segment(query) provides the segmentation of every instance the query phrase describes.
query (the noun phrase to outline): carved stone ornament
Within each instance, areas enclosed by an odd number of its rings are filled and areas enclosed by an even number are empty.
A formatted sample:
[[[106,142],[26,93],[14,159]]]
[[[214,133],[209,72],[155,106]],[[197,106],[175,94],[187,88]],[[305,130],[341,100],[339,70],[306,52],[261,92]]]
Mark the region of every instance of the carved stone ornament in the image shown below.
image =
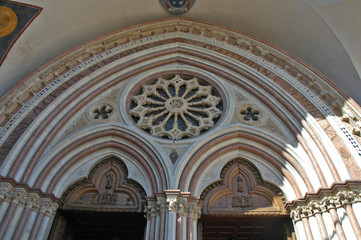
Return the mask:
[[[204,207],[203,214],[224,215],[282,215],[287,214],[283,207],[283,202],[281,190],[276,186],[263,180],[257,168],[251,163],[243,159],[235,159],[225,165],[221,172],[221,180],[210,185],[201,193],[201,202]]]
[[[145,216],[148,220],[152,217],[158,216],[162,213],[168,212],[181,214],[185,217],[191,218],[195,221],[200,218],[201,214],[201,208],[197,200],[195,201],[189,201],[188,196],[184,196],[176,194],[176,195],[159,196],[155,199],[149,199],[144,209]]]
[[[194,4],[196,0],[160,0],[161,4],[169,13],[177,15],[182,14],[191,9]]]
[[[90,121],[95,122],[105,122],[109,121],[111,117],[114,112],[114,108],[111,104],[107,103],[97,103],[88,108],[87,117]]]
[[[120,160],[116,158],[109,158],[98,163],[90,172],[88,178],[79,181],[71,186],[63,195],[62,199],[64,202],[63,209],[103,211],[132,212],[142,212],[142,202],[145,195],[144,189],[137,183],[133,180],[127,178],[128,171],[124,163]]]
[[[177,75],[167,79],[160,77],[153,83],[143,86],[141,90],[136,95],[132,97],[132,103],[130,107],[130,113],[133,119],[139,127],[148,132],[154,136],[174,140],[179,140],[185,138],[189,138],[197,136],[213,127],[217,122],[221,116],[223,107],[220,95],[215,88],[208,84],[202,82],[195,78],[188,78]]]
[[[246,101],[236,108],[236,110],[235,114],[238,119],[240,122],[248,125],[252,125],[259,126],[265,124],[265,123],[268,119],[267,114],[266,114],[264,109],[254,103],[250,101]]]
[[[43,213],[45,215],[53,218],[59,206],[60,201],[52,199],[51,197],[47,197],[42,193],[29,192],[29,189],[26,186],[25,188],[16,184],[12,184],[8,182],[0,182],[0,199],[10,203],[16,204],[18,206],[27,208],[31,210],[31,211]],[[34,191],[34,189],[30,190],[30,191]]]
[[[300,199],[293,202],[288,202],[285,207],[290,210],[290,215],[294,221],[299,221],[305,218],[311,217],[318,213],[328,212],[330,209],[334,209],[341,208],[348,204],[352,204],[357,202],[361,202],[361,190],[360,185],[357,187],[351,185],[351,187],[347,186],[347,182],[345,185],[339,185],[334,186],[333,190],[327,189],[322,189],[317,193],[306,196],[305,199]]]
[[[361,119],[357,117],[357,115],[351,111],[347,111],[345,110],[343,114],[342,119],[343,121],[349,123],[352,129],[352,132],[356,135],[361,136]]]

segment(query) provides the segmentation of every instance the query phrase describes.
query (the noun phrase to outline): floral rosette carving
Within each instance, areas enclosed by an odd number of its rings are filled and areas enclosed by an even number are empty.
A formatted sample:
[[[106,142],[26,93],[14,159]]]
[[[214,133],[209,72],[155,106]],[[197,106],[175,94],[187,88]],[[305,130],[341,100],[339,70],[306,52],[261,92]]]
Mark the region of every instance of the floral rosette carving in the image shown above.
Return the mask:
[[[169,79],[159,77],[153,84],[144,85],[137,95],[132,97],[132,103],[130,109],[130,113],[133,119],[139,127],[148,132],[154,136],[174,140],[178,140],[197,136],[213,127],[219,119],[222,113],[222,99],[215,89],[211,85],[207,85],[195,78],[188,79],[182,76],[176,75]]]

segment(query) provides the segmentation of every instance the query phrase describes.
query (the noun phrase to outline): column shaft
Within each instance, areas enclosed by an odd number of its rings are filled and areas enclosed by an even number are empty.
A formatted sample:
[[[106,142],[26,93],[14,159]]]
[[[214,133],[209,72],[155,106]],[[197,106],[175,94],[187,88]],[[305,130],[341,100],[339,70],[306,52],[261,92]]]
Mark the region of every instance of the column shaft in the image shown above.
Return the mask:
[[[346,212],[348,216],[353,229],[355,234],[357,238],[357,239],[361,239],[361,230],[360,225],[357,219],[354,211],[351,205],[350,204],[346,204],[345,207]],[[359,214],[361,213],[360,211]]]

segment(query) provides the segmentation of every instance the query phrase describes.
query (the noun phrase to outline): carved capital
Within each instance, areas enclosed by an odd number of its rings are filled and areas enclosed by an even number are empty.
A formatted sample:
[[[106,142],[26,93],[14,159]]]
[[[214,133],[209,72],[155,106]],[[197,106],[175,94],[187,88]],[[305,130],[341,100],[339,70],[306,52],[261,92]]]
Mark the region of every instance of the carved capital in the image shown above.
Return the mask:
[[[23,188],[14,188],[11,193],[11,202],[16,204],[19,205],[24,205],[26,201],[27,193],[27,191]]]
[[[178,196],[176,195],[168,195],[166,199],[167,207],[168,207],[168,211],[171,212],[177,213],[179,210],[180,205],[181,205],[178,201]]]
[[[160,211],[157,204],[159,203],[154,200],[151,200],[146,203],[144,207],[144,213],[147,220],[150,220],[152,216],[153,217],[158,216]]]
[[[149,220],[151,217],[158,216],[162,213],[168,212],[181,214],[185,217],[188,217],[195,220],[200,218],[201,213],[201,209],[197,201],[188,201],[189,193],[181,194],[183,193],[178,192],[167,193],[166,196],[159,196],[155,199],[148,200],[148,201],[144,208],[145,217]]]
[[[361,192],[360,185],[356,183],[352,183],[333,187],[335,188],[331,191],[328,189],[323,189],[316,194],[310,194],[303,199],[297,200],[291,203],[287,203],[286,207],[290,212],[290,214],[294,221],[298,221],[303,218],[307,218],[314,215],[318,213],[323,213],[333,209],[344,207],[346,205],[350,205],[357,202],[361,202]]]
[[[56,211],[59,206],[59,204],[52,201],[51,199],[47,198],[42,198],[44,199],[40,199],[40,208],[39,212],[42,213],[47,216],[51,217],[51,218],[55,216]]]
[[[39,211],[40,205],[40,196],[38,194],[34,193],[29,193],[31,194],[28,194],[25,204],[25,208],[27,208],[33,211]]]
[[[9,183],[5,182],[1,182],[3,183],[0,183],[0,199],[5,200],[3,201],[10,202],[11,200],[11,191],[13,190],[13,186]]]
[[[167,204],[166,199],[165,197],[157,197],[157,203],[156,201],[157,208],[160,214],[161,213],[167,212],[168,208]]]
[[[201,208],[198,204],[197,202],[188,202],[186,206],[185,216],[189,218],[190,218],[195,221],[200,218],[201,214]]]

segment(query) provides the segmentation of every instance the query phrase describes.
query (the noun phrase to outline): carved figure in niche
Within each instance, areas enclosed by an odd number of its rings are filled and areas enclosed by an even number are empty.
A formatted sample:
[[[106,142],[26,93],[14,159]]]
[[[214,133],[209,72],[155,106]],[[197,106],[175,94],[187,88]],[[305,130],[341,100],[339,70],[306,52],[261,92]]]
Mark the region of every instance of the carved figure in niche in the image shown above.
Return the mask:
[[[106,176],[106,183],[105,188],[107,189],[111,189],[113,186],[114,178],[114,174],[111,172],[107,172],[105,176]]]
[[[244,192],[243,186],[242,185],[243,180],[240,174],[237,178],[238,186],[238,192]]]

